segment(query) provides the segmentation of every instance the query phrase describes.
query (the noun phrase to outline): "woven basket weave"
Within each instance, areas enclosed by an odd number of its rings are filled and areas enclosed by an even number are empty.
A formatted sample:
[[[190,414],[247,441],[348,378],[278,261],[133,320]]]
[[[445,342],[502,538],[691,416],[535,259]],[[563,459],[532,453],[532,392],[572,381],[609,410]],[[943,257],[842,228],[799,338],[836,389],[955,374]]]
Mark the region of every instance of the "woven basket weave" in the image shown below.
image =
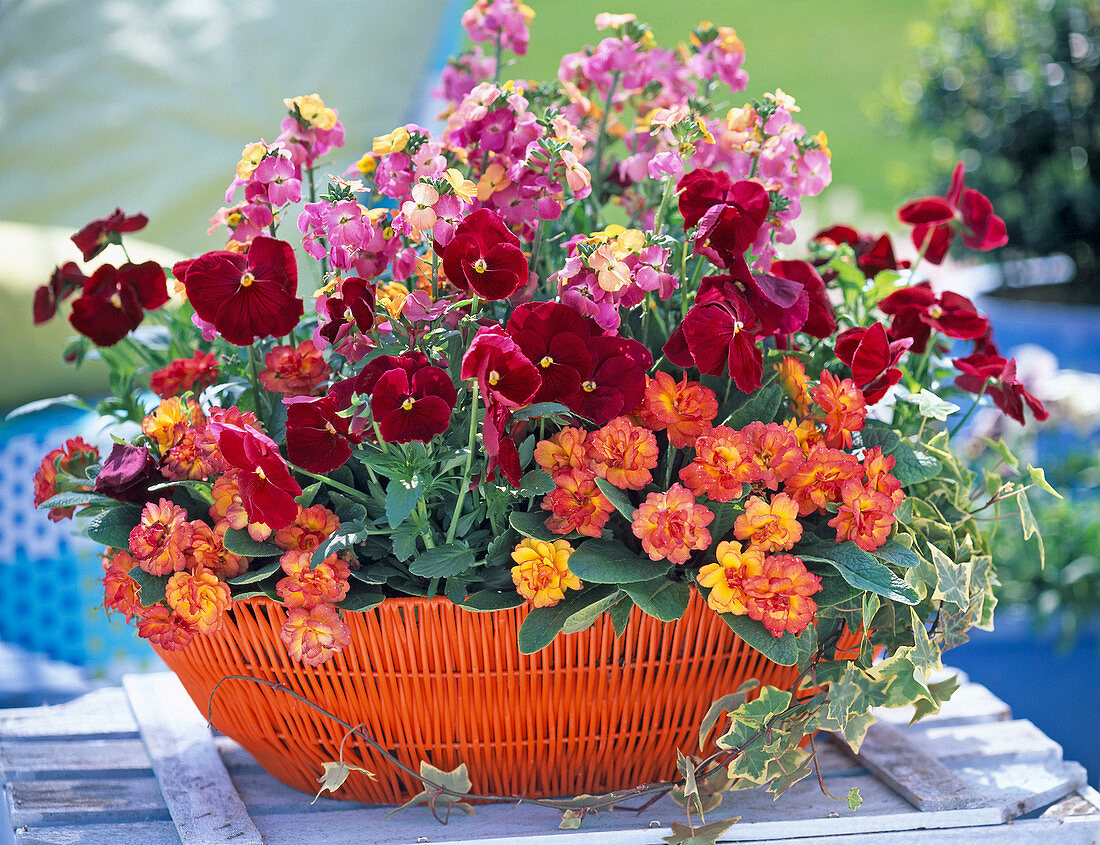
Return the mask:
[[[528,608],[472,614],[441,598],[388,600],[372,611],[345,614],[353,643],[325,665],[310,667],[293,663],[279,637],[285,608],[263,598],[236,602],[219,634],[196,637],[183,652],[159,652],[204,714],[214,685],[225,676],[238,674],[280,682],[353,725],[362,724],[372,737],[415,771],[422,759],[446,771],[465,761],[476,793],[539,797],[602,792],[675,776],[676,748],[691,754],[697,747],[696,729],[712,701],[754,677],[766,684],[786,686],[798,676],[796,668],[777,666],[743,643],[693,589],[687,613],[675,623],[662,623],[633,609],[624,635],[618,639],[606,614],[584,632],[558,636],[548,648],[531,656],[519,654],[515,637]],[[325,761],[336,761],[345,730],[334,721],[269,686],[229,680],[219,688],[212,707],[212,725],[247,749],[269,773],[295,789],[314,793]],[[371,803],[398,804],[421,787],[354,736],[345,743],[344,759],[375,772],[376,781],[354,771],[335,797]]]

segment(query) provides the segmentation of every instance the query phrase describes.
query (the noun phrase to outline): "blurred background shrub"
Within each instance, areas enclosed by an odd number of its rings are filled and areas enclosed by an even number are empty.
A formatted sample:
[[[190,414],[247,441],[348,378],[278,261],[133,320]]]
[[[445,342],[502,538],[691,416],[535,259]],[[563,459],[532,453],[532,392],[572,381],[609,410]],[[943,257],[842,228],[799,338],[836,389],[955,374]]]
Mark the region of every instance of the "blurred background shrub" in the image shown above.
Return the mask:
[[[915,130],[935,136],[934,151],[944,173],[940,183],[927,187],[942,190],[953,162],[961,159],[967,166],[967,185],[986,193],[1007,223],[1010,241],[1004,255],[1067,253],[1077,262],[1078,274],[1071,287],[1055,292],[1059,298],[1100,302],[1100,111],[1095,107],[1100,74],[1100,4],[1095,0],[934,0],[932,23],[912,28],[918,47],[918,70],[899,86],[899,113]]]

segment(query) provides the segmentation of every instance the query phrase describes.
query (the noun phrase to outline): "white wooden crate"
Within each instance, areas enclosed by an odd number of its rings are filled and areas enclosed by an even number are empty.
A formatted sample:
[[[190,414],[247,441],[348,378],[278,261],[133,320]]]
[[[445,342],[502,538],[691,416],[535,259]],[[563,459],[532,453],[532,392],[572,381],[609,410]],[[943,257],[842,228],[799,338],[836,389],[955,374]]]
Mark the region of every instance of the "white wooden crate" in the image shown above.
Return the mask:
[[[641,814],[617,811],[586,818],[581,831],[557,831],[558,813],[532,805],[481,805],[472,817],[458,815],[441,827],[423,806],[384,819],[388,809],[323,799],[316,801],[271,779],[235,742],[213,734],[174,676],[164,673],[126,677],[123,688],[101,689],[65,705],[0,712],[0,775],[5,791],[0,806],[0,843],[136,843],[333,845],[346,842],[553,845],[658,845],[673,821],[684,821],[681,808],[664,798]],[[821,793],[815,778],[805,779],[777,802],[763,790],[730,793],[712,819],[741,815],[722,842],[770,842],[796,840],[801,845],[936,843],[1100,843],[1100,796],[1086,785],[1084,768],[1062,759],[1062,749],[1027,720],[1013,720],[1006,704],[978,685],[965,683],[941,712],[908,729],[905,711],[884,711],[857,758],[834,742],[818,743],[823,776],[831,794],[842,796],[858,785],[865,801],[857,812]]]

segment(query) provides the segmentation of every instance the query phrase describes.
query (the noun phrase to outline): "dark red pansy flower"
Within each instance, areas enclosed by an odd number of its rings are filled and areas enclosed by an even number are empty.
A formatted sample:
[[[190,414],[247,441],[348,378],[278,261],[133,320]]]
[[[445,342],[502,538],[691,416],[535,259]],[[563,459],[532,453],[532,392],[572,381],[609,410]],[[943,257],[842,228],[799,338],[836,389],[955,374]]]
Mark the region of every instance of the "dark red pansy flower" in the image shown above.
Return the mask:
[[[94,492],[102,494],[121,501],[143,504],[158,497],[150,492],[151,487],[164,481],[164,477],[158,469],[157,462],[147,448],[119,443],[115,443],[96,477],[93,488]]]
[[[100,253],[111,243],[121,243],[120,235],[141,230],[148,224],[148,218],[142,214],[127,216],[119,207],[112,214],[105,218],[94,220],[87,224],[71,237],[72,242],[80,249],[84,261],[89,261]]]
[[[684,176],[678,184],[680,212],[684,218],[685,231],[693,226],[699,226],[694,243],[696,254],[703,255],[719,266],[729,268],[754,241],[770,210],[770,196],[761,184],[750,180],[733,181],[725,172],[695,169]]]
[[[274,441],[251,426],[212,421],[207,428],[217,441],[220,452],[239,490],[243,505],[250,523],[262,523],[275,530],[291,524],[297,516],[298,506],[295,497],[301,495],[302,490],[292,476]]]
[[[806,289],[798,282],[770,274],[750,272],[742,256],[737,256],[732,274],[704,277],[696,296],[696,302],[710,298],[742,301],[754,315],[759,324],[757,334],[761,336],[776,334],[785,335],[797,330],[803,326],[808,316],[809,298]]]
[[[324,304],[327,316],[319,331],[321,336],[336,346],[344,337],[353,325],[361,332],[365,334],[371,331],[375,321],[376,290],[374,285],[368,281],[359,277],[348,277],[341,282],[335,295],[327,297]]]
[[[910,264],[909,260],[898,261],[895,256],[891,239],[886,233],[876,237],[867,233],[861,233],[849,226],[838,225],[819,232],[814,236],[814,240],[835,245],[844,244],[850,245],[855,253],[857,265],[867,278],[873,278],[880,272],[886,270],[896,271],[908,268]]]
[[[387,442],[407,443],[412,441],[427,442],[446,431],[457,397],[457,391],[447,372],[440,367],[428,366],[417,369],[412,374],[400,367],[391,370],[380,377],[373,386],[370,403],[371,412],[378,425],[382,438]]]
[[[902,374],[897,365],[901,357],[912,345],[911,338],[904,338],[890,342],[885,328],[882,323],[877,322],[868,328],[855,327],[844,332],[836,338],[835,355],[852,370],[854,384],[861,388],[867,405],[872,405],[881,400],[889,388],[899,381]]]
[[[506,225],[500,215],[490,209],[479,209],[466,216],[457,228],[453,237],[443,252],[443,268],[448,280],[458,288],[472,291],[485,300],[505,300],[528,282],[528,262],[519,245],[519,239]]]
[[[99,346],[109,346],[118,342],[142,322],[145,310],[157,308],[167,303],[168,295],[164,270],[157,262],[149,261],[138,265],[127,263],[118,268],[108,264],[101,266],[86,280],[80,296],[74,301],[69,319],[72,326]]]
[[[898,212],[899,220],[914,227],[911,235],[914,245],[919,249],[925,248],[925,258],[933,264],[941,263],[954,238],[956,227],[960,231],[964,246],[981,251],[986,251],[1005,245],[1008,239],[1004,220],[996,215],[989,199],[975,189],[965,188],[964,167],[960,161],[954,169],[950,186],[945,197],[926,197],[905,204]]]
[[[761,386],[762,378],[763,356],[757,340],[761,335],[759,322],[743,297],[728,295],[728,288],[713,287],[706,291],[700,290],[695,303],[664,345],[663,352],[674,365],[684,368],[694,366],[707,375],[728,375],[742,392],[749,393]]]
[[[530,403],[541,386],[542,380],[538,370],[524,354],[518,344],[499,326],[481,327],[471,342],[462,362],[460,376],[463,380],[477,378],[482,396],[507,408],[515,408]]]
[[[604,335],[592,337],[590,344],[594,365],[591,372],[582,380],[578,391],[563,402],[574,412],[593,421],[597,425],[603,425],[615,417],[630,412],[641,403],[645,390],[645,372],[653,365],[652,356],[644,345],[632,339]]]
[[[889,332],[891,339],[906,337],[913,338],[913,352],[923,353],[933,329],[951,338],[967,340],[979,339],[989,331],[989,324],[987,318],[978,313],[972,302],[964,296],[948,291],[937,297],[928,281],[895,291],[881,301],[878,306],[884,313],[893,316]]]
[[[351,407],[353,395],[369,396],[380,378],[393,369],[404,369],[410,377],[418,370],[431,365],[431,361],[419,351],[411,350],[399,356],[381,355],[371,360],[354,376],[334,383],[327,393],[335,399],[339,411]]]
[[[55,315],[60,304],[84,285],[87,280],[86,276],[74,262],[68,262],[60,266],[56,267],[48,283],[36,289],[33,302],[34,325],[38,325],[47,322]]]
[[[508,431],[511,412],[501,405],[496,404],[487,408],[483,426],[483,446],[487,455],[486,479],[492,481],[497,471],[515,488],[519,487],[522,476],[522,469],[514,437]],[[512,426],[521,432],[526,428],[522,425]]]
[[[537,367],[542,384],[530,401],[535,402],[553,401],[563,403],[580,389],[581,380],[591,372],[594,362],[588,346],[592,336],[600,331],[593,322],[568,306],[553,302],[539,302],[520,305],[511,314],[506,329],[528,360]]]
[[[1030,409],[1036,420],[1042,422],[1050,416],[1041,401],[1029,393],[1016,376],[1016,359],[1006,359],[1001,356],[976,353],[966,357],[955,359],[955,366],[962,374],[955,378],[955,385],[974,394],[980,393],[985,384],[985,393],[991,396],[995,404],[1007,415],[1021,424],[1025,423],[1024,404]]]
[[[349,430],[349,420],[339,415],[335,399],[329,396],[315,397],[298,396],[282,400],[287,408],[286,441],[289,460],[294,464],[315,473],[327,473],[343,465],[352,455],[350,443],[353,439]]]
[[[829,338],[836,330],[836,321],[834,309],[829,299],[825,283],[821,276],[810,262],[796,260],[773,261],[770,269],[773,274],[785,280],[796,282],[801,285],[806,295],[807,307],[807,315],[800,328],[801,331],[817,338]]]
[[[247,346],[258,338],[284,336],[295,328],[303,312],[303,301],[296,296],[297,269],[292,247],[287,242],[261,236],[253,239],[245,255],[223,250],[210,252],[191,260],[180,262],[173,266],[173,274],[184,284],[188,298],[199,318],[211,323],[226,340],[238,346]]]

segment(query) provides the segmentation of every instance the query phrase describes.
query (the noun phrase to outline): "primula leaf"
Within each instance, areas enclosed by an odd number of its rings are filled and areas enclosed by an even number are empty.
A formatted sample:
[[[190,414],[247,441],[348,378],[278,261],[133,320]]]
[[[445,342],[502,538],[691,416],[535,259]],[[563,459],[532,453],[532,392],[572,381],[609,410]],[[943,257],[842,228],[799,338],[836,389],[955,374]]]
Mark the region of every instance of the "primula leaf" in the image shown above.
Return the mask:
[[[169,575],[159,576],[153,575],[143,570],[138,566],[134,566],[128,573],[137,584],[139,588],[139,598],[143,607],[149,607],[165,599],[167,583],[170,579]]]
[[[401,478],[394,478],[387,484],[385,509],[387,520],[390,526],[395,528],[405,521],[417,506],[423,491],[419,478],[408,480]]]
[[[22,405],[8,412],[4,419],[11,420],[27,415],[36,413],[51,407],[63,406],[87,410],[94,410],[86,402],[75,394],[70,393],[62,396],[37,400]]]
[[[779,409],[783,396],[782,388],[773,381],[749,395],[745,402],[731,413],[725,424],[733,429],[740,429],[752,422],[757,420],[767,423],[773,422]]]
[[[830,563],[849,584],[862,590],[870,591],[895,601],[911,605],[920,601],[917,593],[889,570],[886,565],[850,541],[832,545],[819,540],[797,546],[795,553],[804,559],[810,559]]]
[[[107,546],[125,550],[129,548],[129,537],[130,533],[140,520],[141,509],[131,504],[125,504],[100,512],[89,521],[84,530],[86,535],[94,541]]]
[[[337,607],[343,610],[357,612],[365,611],[378,606],[385,600],[385,596],[379,591],[373,591],[362,585],[355,585],[344,599],[337,603]]]
[[[481,612],[509,609],[521,606],[528,601],[516,591],[507,591],[482,590],[466,597],[458,606],[468,611]]]
[[[719,617],[748,645],[775,663],[785,666],[792,666],[797,664],[799,653],[795,635],[786,632],[780,637],[775,637],[761,623],[746,616],[740,616],[729,613],[720,613]]]
[[[69,491],[59,493],[43,502],[37,508],[42,510],[56,508],[65,508],[96,503],[104,505],[111,505],[117,501],[107,496],[89,491]]]
[[[321,786],[311,804],[315,804],[323,792],[327,791],[335,793],[344,783],[352,771],[363,773],[373,780],[377,780],[377,776],[368,770],[359,766],[341,761],[337,762],[323,762],[324,772],[317,780]]]
[[[860,440],[863,448],[880,447],[884,455],[891,455],[896,459],[892,474],[906,487],[935,477],[941,471],[941,465],[938,460],[922,451],[916,450],[910,442],[901,438],[894,430],[883,424],[872,424],[873,420],[868,422],[860,433]]]
[[[638,556],[619,541],[594,538],[582,542],[569,558],[569,569],[584,582],[607,584],[623,584],[650,581],[668,572],[669,565],[666,561],[658,562]]]
[[[584,536],[574,532],[563,535],[555,534],[548,529],[545,524],[548,514],[544,512],[538,512],[524,513],[516,511],[509,515],[509,524],[520,534],[526,537],[547,542],[560,539],[573,540]]]
[[[604,612],[608,611],[625,596],[622,592],[618,591],[594,603],[571,615],[565,622],[562,629],[565,634],[575,633],[586,629],[592,625]]]
[[[616,638],[621,637],[625,631],[630,616],[630,612],[634,605],[633,600],[624,595],[610,610],[609,613],[615,634]]]
[[[636,583],[623,583],[622,589],[642,611],[664,622],[669,622],[679,619],[686,611],[690,595],[690,587],[686,582],[673,581],[664,577]]]
[[[598,477],[595,480],[598,487],[603,494],[621,515],[629,522],[633,522],[633,514],[636,508],[631,502],[626,492],[622,491],[605,479]]]
[[[553,606],[533,609],[524,620],[518,633],[518,643],[520,652],[524,654],[532,654],[549,645],[562,630],[567,620],[572,616],[587,607],[601,601],[614,594],[615,588],[609,585],[595,585],[576,592],[567,592],[566,597]]]
[[[555,489],[555,484],[551,475],[540,467],[536,467],[525,474],[522,479],[516,495],[530,497],[547,494]]]
[[[907,568],[919,565],[921,558],[911,549],[894,540],[890,540],[870,554],[876,557],[896,566]]]
[[[462,545],[454,543],[448,543],[428,550],[419,555],[411,564],[409,568],[412,574],[427,578],[445,578],[453,576],[472,568],[476,561],[474,552]]]
[[[239,529],[229,528],[223,538],[223,544],[226,550],[232,553],[248,557],[262,557],[281,556],[284,551],[273,543],[268,541],[261,542],[253,539],[246,529]]]
[[[246,572],[232,578],[228,579],[228,583],[232,585],[253,584],[264,580],[281,570],[279,559],[275,559],[267,558],[265,564],[262,558],[259,562],[263,564],[256,568],[247,570]]]

